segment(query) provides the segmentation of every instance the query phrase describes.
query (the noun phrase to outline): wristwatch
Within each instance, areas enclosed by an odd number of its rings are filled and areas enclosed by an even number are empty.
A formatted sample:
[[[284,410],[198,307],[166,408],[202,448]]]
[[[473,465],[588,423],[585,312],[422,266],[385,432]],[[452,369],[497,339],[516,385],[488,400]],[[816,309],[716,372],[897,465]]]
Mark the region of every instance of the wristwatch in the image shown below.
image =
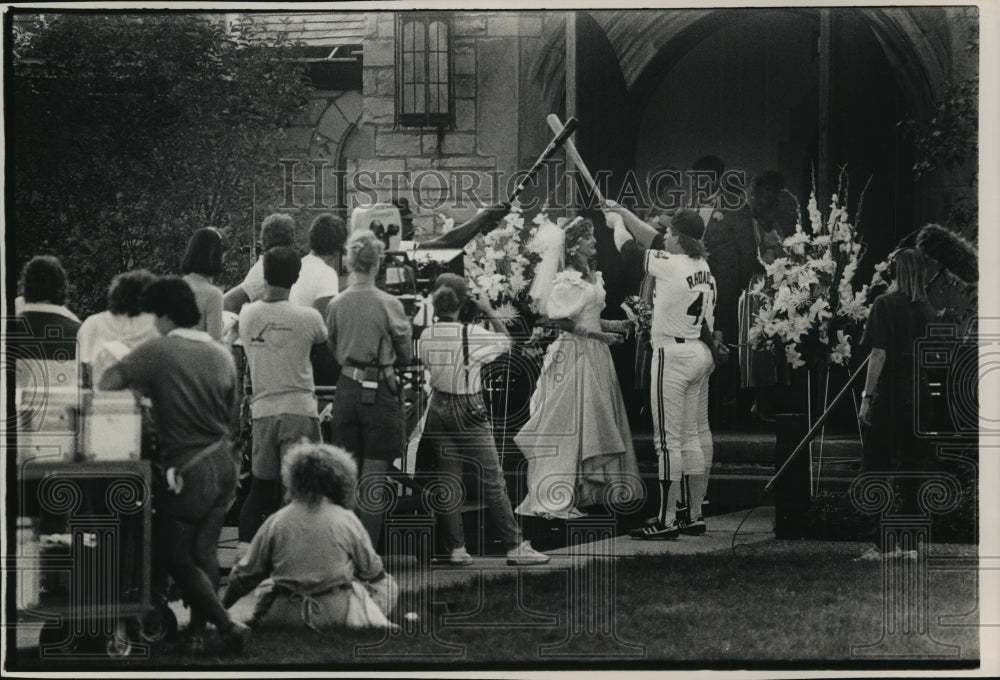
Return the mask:
[[[872,394],[870,394],[863,390],[861,393],[861,397],[862,401],[872,398]]]

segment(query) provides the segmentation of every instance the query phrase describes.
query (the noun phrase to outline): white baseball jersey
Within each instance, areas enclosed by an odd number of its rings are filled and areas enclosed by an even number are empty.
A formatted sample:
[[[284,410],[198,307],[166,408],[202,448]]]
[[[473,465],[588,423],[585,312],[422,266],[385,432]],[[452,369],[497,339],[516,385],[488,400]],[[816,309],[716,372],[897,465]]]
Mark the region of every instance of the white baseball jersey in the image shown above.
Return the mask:
[[[651,332],[651,343],[654,348],[662,346],[673,338],[696,339],[700,337],[702,321],[706,321],[709,329],[713,328],[716,297],[716,283],[705,259],[695,259],[683,254],[675,254],[660,250],[647,250],[644,259],[644,270],[655,278]]]

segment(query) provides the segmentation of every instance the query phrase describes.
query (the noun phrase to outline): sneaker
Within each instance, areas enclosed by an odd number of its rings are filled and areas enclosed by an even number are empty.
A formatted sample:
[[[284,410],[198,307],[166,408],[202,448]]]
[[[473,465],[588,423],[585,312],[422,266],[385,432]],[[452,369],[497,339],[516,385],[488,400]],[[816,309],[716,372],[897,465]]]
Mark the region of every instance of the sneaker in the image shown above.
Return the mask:
[[[876,548],[870,548],[859,556],[853,559],[852,561],[874,561],[882,559],[882,553],[880,549]]]
[[[676,539],[680,532],[678,523],[676,519],[667,525],[664,525],[658,521],[652,524],[648,524],[640,528],[632,529],[629,533],[632,538],[644,540],[653,540]]]
[[[531,545],[530,541],[525,540],[517,547],[507,552],[507,564],[511,566],[524,565],[531,565],[546,564],[551,560],[550,556],[544,554],[534,549]]]
[[[467,551],[466,547],[462,546],[451,551],[448,560],[449,564],[457,566],[464,566],[472,564],[474,560],[470,554]]]
[[[897,558],[916,562],[918,558],[917,550],[903,550],[898,547],[893,551],[889,552],[883,552],[877,546],[869,549],[859,557],[854,559],[854,561],[881,561],[887,559]]]
[[[694,521],[683,521],[679,522],[679,532],[688,535],[704,535],[706,532],[706,525],[703,516],[699,515]]]

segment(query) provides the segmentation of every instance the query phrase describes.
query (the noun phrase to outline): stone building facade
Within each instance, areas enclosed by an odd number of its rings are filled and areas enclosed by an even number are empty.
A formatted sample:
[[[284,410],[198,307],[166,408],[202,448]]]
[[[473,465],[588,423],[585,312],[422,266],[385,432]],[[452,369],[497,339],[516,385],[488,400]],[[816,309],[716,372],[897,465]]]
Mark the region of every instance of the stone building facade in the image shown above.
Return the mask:
[[[421,237],[432,233],[442,225],[441,214],[461,221],[473,215],[478,208],[503,198],[514,172],[529,166],[550,136],[530,73],[541,47],[544,23],[552,16],[541,12],[462,12],[451,15],[451,124],[441,128],[399,125],[397,117],[397,50],[398,12],[339,13],[362,22],[338,22],[345,30],[316,30],[321,21],[332,27],[328,13],[302,16],[282,15],[291,21],[280,25],[290,36],[312,46],[362,45],[361,80],[349,89],[320,89],[305,115],[286,131],[290,159],[299,159],[297,164],[280,172],[292,174],[295,205],[309,209],[337,208],[348,211],[377,197],[380,202],[403,196],[415,212],[415,225]],[[256,20],[280,24],[266,15],[255,15]],[[318,187],[323,195],[319,205],[315,202]]]
[[[698,156],[713,153],[750,175],[769,169],[781,170],[795,194],[806,198],[825,133],[830,174],[845,164],[856,184],[875,178],[865,209],[882,226],[885,244],[922,223],[942,220],[949,202],[969,189],[971,166],[935,173],[915,183],[909,172],[914,153],[895,125],[903,115],[929,118],[944,85],[978,74],[977,58],[965,48],[979,21],[973,7],[889,7],[834,10],[778,8],[771,10],[461,11],[447,13],[450,68],[450,120],[443,126],[411,126],[400,122],[401,26],[412,12],[340,12],[254,15],[320,51],[329,48],[333,62],[354,60],[354,74],[319,90],[310,110],[287,131],[290,158],[300,162],[279,169],[294,180],[294,203],[307,210],[336,208],[346,212],[358,204],[402,196],[411,202],[420,236],[432,234],[445,214],[461,222],[482,205],[505,198],[516,171],[528,169],[552,136],[544,117],[550,113],[580,117],[577,144],[592,170],[609,169],[611,190],[620,185],[625,167],[642,176],[664,167],[685,168]],[[541,202],[558,182],[542,176],[542,184],[523,195]],[[819,57],[826,35],[827,62]]]

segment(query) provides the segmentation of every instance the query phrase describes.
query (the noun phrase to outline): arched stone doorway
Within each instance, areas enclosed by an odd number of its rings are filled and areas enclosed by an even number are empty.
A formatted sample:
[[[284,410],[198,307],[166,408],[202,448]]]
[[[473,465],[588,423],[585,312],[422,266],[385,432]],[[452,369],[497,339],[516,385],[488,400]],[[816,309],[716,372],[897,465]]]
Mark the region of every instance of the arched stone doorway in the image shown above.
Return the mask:
[[[863,188],[868,184],[860,227],[869,247],[868,265],[883,258],[897,241],[917,225],[914,216],[913,151],[897,126],[900,120],[924,107],[928,99],[927,78],[922,69],[902,68],[892,55],[907,52],[901,45],[889,50],[886,34],[870,13],[853,10],[831,12],[828,84],[821,78],[820,9],[774,10],[706,13],[672,38],[637,74],[630,94],[636,115],[637,137],[635,166],[640,176],[665,167],[684,169],[700,156],[710,153],[724,158],[728,167],[746,171],[747,179],[764,170],[779,170],[803,204],[813,186],[817,170],[821,125],[827,128],[829,191],[836,191],[838,168],[846,167],[851,208],[855,209]],[[829,117],[824,120],[819,111],[822,100],[829,100]]]
[[[807,197],[818,154],[820,123],[820,8],[639,11],[582,11],[575,13],[577,65],[589,69],[569,79],[577,84],[575,113],[589,114],[603,98],[620,95],[595,88],[593,43],[610,56],[597,67],[618,73],[627,93],[626,119],[635,141],[608,153],[606,125],[600,120],[583,120],[576,135],[578,148],[601,150],[584,157],[592,168],[632,167],[642,173],[662,167],[685,168],[702,153],[714,153],[751,173],[778,168],[798,197]],[[825,125],[830,153],[827,171],[835,189],[837,168],[846,163],[852,184],[852,208],[869,176],[873,181],[866,198],[862,223],[869,245],[869,260],[882,257],[900,237],[931,217],[917,208],[911,175],[912,151],[895,126],[907,113],[923,117],[933,106],[933,92],[950,74],[951,39],[947,30],[948,16],[941,7],[889,8],[830,9],[829,87],[830,115]],[[533,66],[543,99],[556,111],[566,102],[566,23],[547,24],[544,49]],[[595,30],[603,31],[600,42],[589,39]],[[615,78],[599,78],[596,82],[614,82]]]
[[[928,217],[916,214],[912,153],[896,125],[909,113],[921,117],[931,107],[933,86],[944,81],[949,39],[939,8],[792,9],[625,11],[588,11],[567,15],[567,22],[550,30],[574,34],[576,44],[559,43],[556,33],[544,36],[548,49],[536,61],[536,74],[543,98],[554,111],[565,100],[566,114],[580,117],[576,142],[591,170],[633,168],[642,180],[648,172],[668,167],[686,170],[697,157],[710,153],[723,157],[729,167],[746,170],[748,177],[765,170],[779,170],[804,205],[812,184],[812,169],[818,165],[821,129],[827,141],[831,189],[836,189],[836,169],[848,165],[852,215],[864,184],[871,178],[860,223],[868,248],[860,276],[864,278],[901,238]],[[624,279],[607,278],[609,306],[633,291]],[[622,385],[632,378],[630,355],[616,358]],[[598,257],[614,263],[614,246],[598,239]],[[829,116],[820,117],[820,101],[830,101]],[[619,176],[610,180],[612,191],[624,181]],[[610,142],[612,123],[620,125]],[[567,73],[567,58],[577,71]],[[615,107],[601,105],[610,98]]]

